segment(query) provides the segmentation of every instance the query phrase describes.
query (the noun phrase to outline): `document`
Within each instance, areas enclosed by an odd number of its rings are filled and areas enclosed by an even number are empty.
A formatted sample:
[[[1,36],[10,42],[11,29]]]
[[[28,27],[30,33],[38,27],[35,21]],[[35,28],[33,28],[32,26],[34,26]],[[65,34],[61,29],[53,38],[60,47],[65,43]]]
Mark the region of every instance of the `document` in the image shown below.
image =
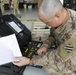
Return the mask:
[[[15,58],[16,57],[21,57],[22,56],[18,43],[17,39],[15,34],[13,34],[8,36],[2,37],[0,39],[0,65],[1,65],[11,62],[16,61]]]

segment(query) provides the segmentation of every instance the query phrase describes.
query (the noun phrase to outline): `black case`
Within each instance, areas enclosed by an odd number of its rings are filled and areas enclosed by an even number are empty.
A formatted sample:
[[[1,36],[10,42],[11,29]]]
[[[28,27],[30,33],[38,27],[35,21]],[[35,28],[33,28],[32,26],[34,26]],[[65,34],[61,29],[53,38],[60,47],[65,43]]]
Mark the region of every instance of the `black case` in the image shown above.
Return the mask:
[[[0,8],[0,17],[2,17],[2,13]]]
[[[20,47],[21,49],[28,44],[29,41],[30,43],[31,39],[31,33],[29,29],[23,24],[22,24],[20,20],[16,18],[13,14],[9,14],[11,15],[5,15],[1,17],[0,22],[0,34],[1,38],[3,36],[5,36],[15,33]]]
[[[23,51],[23,47],[27,47],[27,45],[31,40],[31,33],[29,29],[23,24],[22,24],[20,20],[16,18],[13,14],[9,14],[11,15],[5,15],[0,18],[0,37],[6,36],[11,34],[15,33],[20,47],[21,51],[22,52],[23,52],[22,49]],[[3,75],[22,75],[25,68],[25,66],[20,67],[16,66],[11,63],[7,63],[9,64],[1,65],[0,68],[0,74]],[[14,24],[14,25],[13,26],[13,24]],[[16,27],[16,28],[15,29],[15,27]],[[24,53],[22,53],[22,54],[23,54]],[[10,72],[10,73],[9,74],[9,72]]]

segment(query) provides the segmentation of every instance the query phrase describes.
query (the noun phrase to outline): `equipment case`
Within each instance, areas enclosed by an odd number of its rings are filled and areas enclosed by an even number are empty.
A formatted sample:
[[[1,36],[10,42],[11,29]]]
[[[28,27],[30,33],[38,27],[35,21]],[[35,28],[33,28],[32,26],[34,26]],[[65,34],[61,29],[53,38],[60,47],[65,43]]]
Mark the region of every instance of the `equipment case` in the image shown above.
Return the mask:
[[[36,53],[39,48],[43,43],[41,42],[31,40],[31,32],[25,25],[21,23],[19,19],[17,18],[12,14],[8,15],[3,15],[0,19],[0,37],[7,36],[8,35],[15,34],[17,38],[21,51],[23,56],[25,56],[29,58],[33,58],[32,57],[35,53],[37,56],[37,53]],[[19,67],[12,64],[13,63],[10,63],[0,66],[0,71],[1,75],[22,75],[24,70],[26,66]]]
[[[27,29],[27,27],[18,20],[20,19],[18,19],[12,14],[9,15],[3,15],[0,19],[0,37],[7,36],[7,35],[14,34],[15,33],[20,47],[21,51],[21,52],[25,52],[23,51],[22,51],[24,46],[25,48],[27,45],[31,40],[31,33],[29,29]],[[3,75],[22,75],[25,68],[25,66],[20,67],[16,66],[11,63],[7,63],[9,64],[1,65],[0,68],[0,74]],[[22,54],[23,54],[24,53],[22,53]]]
[[[23,46],[27,45],[28,42],[31,41],[31,34],[30,30],[28,30],[26,26],[19,21],[13,14],[9,14],[11,15],[5,15],[1,17],[0,22],[0,35],[1,37],[9,35],[15,33],[20,47],[22,50]]]

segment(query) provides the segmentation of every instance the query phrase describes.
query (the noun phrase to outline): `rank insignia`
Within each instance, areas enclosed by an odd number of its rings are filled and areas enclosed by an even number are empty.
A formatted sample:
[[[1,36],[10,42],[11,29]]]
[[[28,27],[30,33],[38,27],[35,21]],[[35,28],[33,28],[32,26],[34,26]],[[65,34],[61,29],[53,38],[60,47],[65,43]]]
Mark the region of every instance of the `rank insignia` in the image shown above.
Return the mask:
[[[70,44],[69,44],[64,47],[67,52],[73,51],[73,46]]]

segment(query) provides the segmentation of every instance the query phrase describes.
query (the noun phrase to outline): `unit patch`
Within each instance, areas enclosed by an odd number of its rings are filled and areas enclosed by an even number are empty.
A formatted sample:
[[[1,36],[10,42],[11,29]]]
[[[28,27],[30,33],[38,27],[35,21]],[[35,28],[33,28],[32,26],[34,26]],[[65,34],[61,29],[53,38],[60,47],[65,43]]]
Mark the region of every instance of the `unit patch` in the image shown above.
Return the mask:
[[[73,51],[73,46],[70,44],[67,45],[63,48],[69,53],[71,51]]]
[[[70,35],[72,36],[68,39],[65,39],[65,43],[64,41],[57,49],[60,51],[58,52],[60,56],[63,60],[63,62],[67,61],[69,59],[73,56],[76,56],[76,37],[74,35]]]

